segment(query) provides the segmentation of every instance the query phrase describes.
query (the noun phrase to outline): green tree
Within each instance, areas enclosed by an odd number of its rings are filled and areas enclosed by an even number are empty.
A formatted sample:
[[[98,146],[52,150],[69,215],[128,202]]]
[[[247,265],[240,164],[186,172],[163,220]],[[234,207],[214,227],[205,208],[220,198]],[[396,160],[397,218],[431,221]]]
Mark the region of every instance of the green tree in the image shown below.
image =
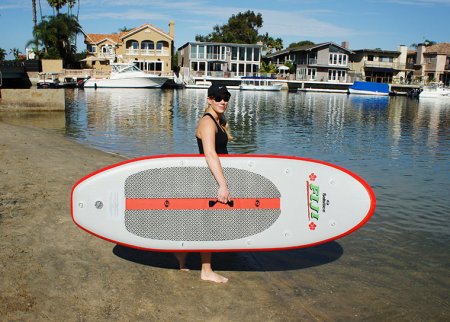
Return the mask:
[[[213,32],[207,35],[198,35],[195,37],[196,41],[209,42],[239,43],[254,44],[259,40],[258,30],[262,27],[263,21],[261,13],[256,14],[252,11],[248,11],[243,13],[239,12],[237,15],[233,15],[228,19],[228,23],[221,26],[217,25],[213,27]]]
[[[132,30],[134,28],[129,28],[125,26],[121,28],[119,28],[119,32],[127,32]]]
[[[67,14],[59,14],[55,16],[44,17],[42,21],[37,25],[33,32],[33,33],[39,40],[43,47],[44,57],[49,58],[61,58],[65,64],[74,62],[76,50],[75,43],[77,34],[81,33],[81,28],[75,16]]]
[[[6,51],[4,49],[0,48],[0,61],[3,61],[5,59],[6,55]]]
[[[12,54],[13,55],[15,60],[19,60],[19,57],[21,54],[20,50],[17,48],[12,48],[14,49],[10,49],[10,54]]]
[[[311,41],[307,40],[303,41],[297,42],[296,43],[292,43],[287,47],[290,48],[296,48],[300,47],[305,46],[315,45],[315,43]]]
[[[32,0],[32,7],[33,23],[33,27],[36,28],[37,24],[37,15],[36,4],[36,0]],[[37,52],[39,47],[39,41],[37,37],[35,35],[34,40],[34,45],[35,47],[34,51]]]
[[[47,0],[48,4],[55,10],[56,10],[56,15],[59,15],[60,13],[60,9],[66,5],[69,1],[70,0]],[[72,4],[72,2],[74,3],[76,1],[70,1]],[[70,5],[69,6],[70,8]]]
[[[261,35],[259,37],[259,41],[261,41],[263,45],[263,50],[269,52],[267,53],[272,53],[274,49],[275,50],[277,51],[282,49],[283,47],[283,42],[281,38],[274,39],[273,37],[269,36],[268,32],[267,34]]]
[[[436,44],[437,44],[437,42],[432,40],[426,39],[421,43],[425,44],[425,46],[430,46]],[[414,43],[409,46],[412,48],[417,49],[419,44],[418,43]]]
[[[267,62],[262,61],[261,63],[260,72],[264,74],[273,74],[277,73],[277,69],[276,65],[265,63]]]

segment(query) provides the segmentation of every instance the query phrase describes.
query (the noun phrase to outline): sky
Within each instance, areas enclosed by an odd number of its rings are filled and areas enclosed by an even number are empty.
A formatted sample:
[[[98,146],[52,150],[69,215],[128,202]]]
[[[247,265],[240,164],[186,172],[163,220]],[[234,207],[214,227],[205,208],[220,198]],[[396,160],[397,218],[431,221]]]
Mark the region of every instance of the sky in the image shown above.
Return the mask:
[[[438,42],[450,42],[450,0],[279,0],[221,1],[199,0],[116,0],[112,1],[100,0],[80,0],[80,6],[76,5],[73,10],[75,14],[79,9],[79,21],[85,33],[116,33],[123,27],[132,28],[148,23],[168,32],[168,25],[171,20],[175,21],[175,48],[179,48],[187,42],[195,40],[195,35],[208,35],[215,25],[224,25],[232,15],[249,10],[262,14],[263,25],[259,33],[267,33],[274,38],[281,38],[285,47],[292,43],[307,40],[317,43],[332,41],[340,45],[344,41],[348,41],[351,50],[380,48],[386,50],[397,50],[399,45],[409,45],[427,40]],[[25,46],[32,38],[32,0],[0,0],[0,47],[8,53],[15,47],[25,54]],[[42,15],[46,16],[54,14],[46,0],[37,0],[38,21],[40,17],[39,1],[41,3]],[[77,39],[77,51],[85,51],[84,37],[80,35]],[[12,55],[8,55],[6,59],[13,59]],[[67,12],[66,6],[61,12]]]

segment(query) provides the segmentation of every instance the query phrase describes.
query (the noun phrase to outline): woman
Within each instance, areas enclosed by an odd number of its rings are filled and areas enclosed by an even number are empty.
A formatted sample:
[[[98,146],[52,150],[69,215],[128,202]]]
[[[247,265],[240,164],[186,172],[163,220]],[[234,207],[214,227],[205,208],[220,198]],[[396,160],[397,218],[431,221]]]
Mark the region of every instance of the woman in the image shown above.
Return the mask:
[[[219,202],[224,203],[231,201],[231,198],[218,154],[228,154],[227,145],[228,139],[230,135],[228,131],[226,121],[223,114],[226,110],[228,106],[228,102],[231,96],[226,87],[226,86],[211,85],[208,90],[208,105],[203,116],[198,123],[196,134],[197,141],[200,154],[204,154],[208,165],[219,186],[217,194],[217,198]],[[201,269],[201,279],[221,283],[226,283],[228,279],[214,272],[211,266],[211,253],[201,253],[202,268]],[[179,263],[181,270],[187,270],[185,265],[187,253],[176,253],[175,255]]]

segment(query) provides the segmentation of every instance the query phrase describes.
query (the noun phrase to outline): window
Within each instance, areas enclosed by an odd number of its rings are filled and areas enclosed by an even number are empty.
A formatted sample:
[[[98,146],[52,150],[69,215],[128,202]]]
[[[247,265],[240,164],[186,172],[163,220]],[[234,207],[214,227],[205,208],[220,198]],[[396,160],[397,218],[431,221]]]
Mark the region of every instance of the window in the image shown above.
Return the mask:
[[[238,54],[238,48],[236,47],[232,47],[231,52],[231,60],[237,60]]]
[[[148,62],[146,67],[147,67],[146,71],[156,71],[161,72],[162,70],[162,62]]]
[[[139,43],[137,41],[133,41],[130,43],[130,47],[129,48],[135,49],[139,49]]]
[[[247,52],[246,59],[247,61],[251,61],[252,59],[252,48],[247,48]]]
[[[368,55],[367,58],[368,61],[374,61],[374,55]]]
[[[347,64],[347,56],[346,54],[334,53],[330,53],[329,60],[329,64],[332,65],[346,66]]]
[[[196,58],[197,56],[197,46],[191,46],[190,55],[191,58]]]
[[[316,80],[316,75],[317,69],[315,68],[308,68],[308,76],[309,80]]]
[[[87,51],[90,53],[95,53],[97,50],[97,46],[95,45],[87,45]]]
[[[305,68],[301,68],[297,70],[297,76],[299,80],[303,80],[307,79],[306,74],[307,76],[307,69]]]
[[[151,41],[143,41],[141,44],[141,49],[150,50],[154,49],[154,43]]]
[[[328,81],[346,81],[346,71],[344,70],[334,70],[330,69],[328,72]]]
[[[260,59],[260,52],[259,48],[254,48],[254,54],[253,61],[259,61]]]
[[[244,61],[245,59],[245,49],[244,47],[240,47],[239,50],[239,60]]]
[[[205,46],[203,45],[199,45],[198,47],[198,51],[197,58],[200,59],[204,59],[205,57]]]
[[[382,56],[381,55],[379,59],[380,61],[381,62],[393,62],[393,57]]]

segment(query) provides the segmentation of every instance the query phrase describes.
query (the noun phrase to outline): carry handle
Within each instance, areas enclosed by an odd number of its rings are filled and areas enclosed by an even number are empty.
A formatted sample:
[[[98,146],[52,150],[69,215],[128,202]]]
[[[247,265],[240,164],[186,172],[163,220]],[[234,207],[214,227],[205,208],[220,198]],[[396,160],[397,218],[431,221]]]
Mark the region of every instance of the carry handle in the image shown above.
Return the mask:
[[[209,207],[214,207],[219,201],[217,200],[213,201],[215,200],[210,200],[209,203]],[[234,202],[235,201],[231,200],[226,203],[226,204],[231,207],[234,207]]]

